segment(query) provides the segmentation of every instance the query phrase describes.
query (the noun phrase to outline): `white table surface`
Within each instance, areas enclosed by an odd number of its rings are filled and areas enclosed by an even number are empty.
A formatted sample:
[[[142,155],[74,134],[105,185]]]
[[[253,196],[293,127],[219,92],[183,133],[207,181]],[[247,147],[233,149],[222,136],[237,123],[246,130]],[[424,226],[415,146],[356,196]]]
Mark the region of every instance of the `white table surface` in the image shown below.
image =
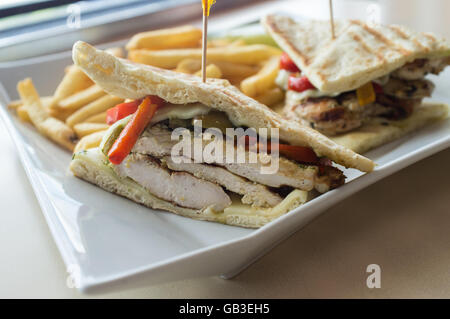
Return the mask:
[[[217,278],[205,278],[188,280],[95,297],[128,298],[327,298],[421,298],[450,298],[450,167],[450,150],[446,150],[399,172],[358,193],[330,209],[326,213],[277,247],[251,267],[232,280],[227,281]],[[68,288],[66,283],[68,274],[57,250],[13,144],[4,126],[0,123],[0,191],[0,298],[87,298],[74,289]],[[381,268],[381,289],[369,289],[366,285],[366,267],[370,264],[378,264]]]

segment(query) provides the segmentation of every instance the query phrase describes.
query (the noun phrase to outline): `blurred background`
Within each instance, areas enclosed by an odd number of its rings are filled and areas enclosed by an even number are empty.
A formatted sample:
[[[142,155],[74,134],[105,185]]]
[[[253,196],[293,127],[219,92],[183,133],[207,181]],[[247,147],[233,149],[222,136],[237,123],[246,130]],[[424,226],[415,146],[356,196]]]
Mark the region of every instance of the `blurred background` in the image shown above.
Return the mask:
[[[81,39],[96,44],[120,40],[140,31],[154,29],[199,20],[201,16],[200,6],[201,0],[86,0],[82,1],[68,0],[0,0],[0,62],[16,60],[63,51],[70,49],[74,41]],[[349,18],[376,22],[404,24],[417,30],[430,31],[442,34],[450,39],[450,0],[334,0],[334,10],[336,19]],[[238,13],[247,7],[254,5],[264,8],[264,4],[278,3],[279,11],[306,18],[328,19],[328,0],[218,0],[213,9],[213,17],[232,12]]]

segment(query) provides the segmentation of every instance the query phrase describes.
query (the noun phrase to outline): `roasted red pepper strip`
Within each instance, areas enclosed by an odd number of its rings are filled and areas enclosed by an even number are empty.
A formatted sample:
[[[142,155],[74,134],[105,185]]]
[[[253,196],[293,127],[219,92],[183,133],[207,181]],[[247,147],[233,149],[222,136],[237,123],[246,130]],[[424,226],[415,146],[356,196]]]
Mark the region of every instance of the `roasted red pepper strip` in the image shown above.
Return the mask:
[[[162,105],[160,98],[150,97],[146,97],[138,107],[138,108],[113,145],[108,153],[108,158],[112,164],[119,165],[131,151],[139,137],[151,120],[159,106]]]
[[[375,82],[372,82],[374,90],[376,94],[383,94],[383,87],[379,84]]]
[[[306,76],[298,77],[291,75],[288,79],[288,87],[289,89],[300,93],[307,90],[311,89],[315,89],[314,85],[312,84]]]
[[[289,55],[283,52],[280,58],[280,69],[282,69],[291,72],[300,72],[300,70],[296,65],[294,61],[289,57]]]
[[[298,162],[310,164],[315,165],[324,165],[321,163],[319,158],[312,149],[313,148],[299,146],[295,146],[284,144],[278,144],[279,152],[282,155],[290,159],[294,160]],[[254,145],[256,142],[258,151],[267,148],[267,152],[271,152],[271,144],[267,144],[267,147],[263,147],[260,143],[257,143],[257,139],[249,136],[245,136],[246,145]]]
[[[135,100],[135,101],[124,103],[119,104],[115,107],[111,108],[107,111],[106,124],[111,125],[120,120],[126,117],[131,114],[135,113],[138,107],[142,102],[142,100]]]
[[[311,148],[307,147],[287,145],[288,144],[279,144],[279,152],[283,155],[290,159],[303,163],[314,164],[318,164],[319,160],[319,159],[315,153]]]

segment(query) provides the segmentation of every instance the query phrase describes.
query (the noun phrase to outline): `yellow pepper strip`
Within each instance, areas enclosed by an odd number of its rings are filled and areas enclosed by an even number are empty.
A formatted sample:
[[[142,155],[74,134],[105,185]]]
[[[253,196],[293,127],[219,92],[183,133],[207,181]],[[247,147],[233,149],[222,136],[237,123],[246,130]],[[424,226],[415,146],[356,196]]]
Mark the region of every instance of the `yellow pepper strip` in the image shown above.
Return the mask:
[[[357,95],[358,101],[360,106],[364,106],[368,104],[372,103],[376,100],[376,96],[375,91],[371,82],[370,82],[357,89]]]

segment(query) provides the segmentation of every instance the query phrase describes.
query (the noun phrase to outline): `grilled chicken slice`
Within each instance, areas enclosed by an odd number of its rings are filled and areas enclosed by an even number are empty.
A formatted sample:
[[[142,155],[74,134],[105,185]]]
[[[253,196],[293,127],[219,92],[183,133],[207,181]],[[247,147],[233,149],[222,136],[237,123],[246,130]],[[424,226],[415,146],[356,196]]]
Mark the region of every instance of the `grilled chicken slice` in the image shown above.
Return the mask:
[[[216,211],[222,211],[227,207],[231,205],[231,199],[219,185],[200,179],[186,172],[173,172],[161,166],[159,162],[149,156],[138,154],[130,154],[121,164],[114,167],[119,176],[131,178],[139,184],[149,190],[150,193],[164,200],[172,202],[179,206],[189,208],[201,210],[210,207]]]
[[[250,156],[256,155],[242,149],[245,158],[244,163],[239,163],[236,159],[238,153],[235,148],[235,161],[231,164],[225,162],[226,144],[224,141],[222,159],[209,159],[208,163],[217,165],[226,168],[228,171],[257,183],[272,187],[288,186],[302,190],[309,191],[315,188],[316,184],[315,180],[318,176],[318,167],[314,166],[300,165],[293,161],[288,160],[282,157],[279,158],[277,171],[269,174],[263,174],[264,168],[267,171],[270,166],[270,161],[275,161],[276,157],[265,154],[256,154],[257,163],[251,163]],[[159,158],[171,155],[173,146],[179,142],[171,140],[171,131],[164,127],[159,125],[155,125],[147,129],[141,136],[135,145],[132,152],[150,155]],[[328,191],[332,185],[336,185],[335,181],[328,180],[327,188],[320,187],[322,191]],[[212,140],[203,142],[203,149],[211,143],[216,143],[216,141]],[[190,141],[192,150],[195,141],[193,136]],[[340,177],[336,181],[341,182]],[[183,154],[174,154],[180,156]]]
[[[412,114],[414,107],[421,104],[422,99],[431,95],[435,85],[431,82],[425,79],[417,80],[403,80],[395,78],[391,78],[383,87],[383,93],[378,93],[376,97],[376,102],[364,106],[360,106],[355,92],[344,93],[336,97],[308,98],[300,102],[296,101],[291,97],[291,93],[288,90],[287,97],[287,103],[285,109],[285,114],[288,118],[299,121],[329,136],[332,136],[350,131],[358,128],[364,124],[367,119],[374,117],[383,117],[395,120],[404,118]]]
[[[437,75],[444,70],[446,66],[450,65],[450,60],[449,56],[444,58],[426,59],[418,59],[412,62],[405,65],[392,73],[392,77],[407,80],[419,80],[424,78],[429,73]]]
[[[360,107],[355,93],[347,93],[335,98],[328,97],[322,98],[310,98],[305,100],[301,103],[297,104],[290,99],[290,93],[288,90],[287,97],[287,103],[285,109],[285,116],[293,120],[300,121],[325,134],[331,136],[347,132],[362,126],[365,120],[370,117],[377,116],[388,113],[390,109],[375,103]]]
[[[222,159],[210,159],[205,162],[226,168],[228,171],[257,183],[272,187],[288,186],[307,191],[314,189],[316,184],[315,180],[318,175],[318,166],[312,166],[302,165],[281,156],[278,161],[278,169],[276,172],[267,174],[269,170],[271,161],[276,161],[275,156],[270,156],[266,154],[251,154],[248,151],[242,150],[245,157],[244,163],[240,163],[235,159],[234,164],[226,163],[225,157],[226,151],[226,144],[224,141]],[[132,152],[150,155],[159,158],[171,155],[173,146],[179,142],[171,140],[171,131],[165,127],[160,125],[156,125],[148,128],[141,136],[135,145]],[[208,147],[215,148],[208,144],[217,142],[213,141],[203,141],[203,148]],[[256,163],[251,163],[250,157],[256,156]],[[193,150],[195,141],[193,136],[190,142]],[[330,182],[326,191],[331,188],[331,184],[336,185]],[[238,153],[236,149],[234,153],[236,158]],[[180,153],[175,155],[181,156],[183,154]],[[321,187],[322,191],[325,188]],[[263,173],[264,169],[266,174]]]
[[[230,191],[238,194],[243,195],[242,203],[260,207],[273,207],[280,203],[282,199],[279,195],[269,190],[266,186],[255,183],[236,175],[221,167],[206,164],[192,163],[188,163],[186,158],[180,157],[172,159],[172,158],[168,156],[163,159],[169,169],[176,171],[185,171],[199,178],[221,185]]]
[[[250,163],[249,159],[250,155],[246,150],[241,151],[245,154],[244,163],[237,163],[237,149],[234,153],[235,156],[234,163],[226,163],[225,157],[226,153],[226,144],[224,141],[223,146],[223,157],[221,161],[210,159],[209,163],[218,165],[224,167],[231,172],[235,174],[261,184],[273,187],[288,186],[308,191],[314,189],[314,178],[317,172],[317,167],[309,166],[302,168],[297,164],[283,158],[279,158],[279,171],[275,174],[262,174],[261,169],[268,166],[263,164],[265,160],[261,158],[262,154],[257,154],[257,163]],[[150,155],[159,158],[171,155],[173,146],[179,142],[171,140],[171,131],[160,126],[153,126],[145,131],[134,146],[133,152]],[[210,143],[217,143],[212,140],[203,142],[203,148]],[[195,139],[193,136],[191,142],[191,149],[194,149]],[[184,154],[179,153],[174,155],[180,156]]]
[[[423,79],[417,80],[404,80],[392,78],[383,86],[383,94],[387,95],[401,99],[421,99],[431,96],[435,86],[431,81]]]

